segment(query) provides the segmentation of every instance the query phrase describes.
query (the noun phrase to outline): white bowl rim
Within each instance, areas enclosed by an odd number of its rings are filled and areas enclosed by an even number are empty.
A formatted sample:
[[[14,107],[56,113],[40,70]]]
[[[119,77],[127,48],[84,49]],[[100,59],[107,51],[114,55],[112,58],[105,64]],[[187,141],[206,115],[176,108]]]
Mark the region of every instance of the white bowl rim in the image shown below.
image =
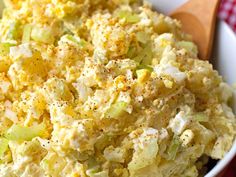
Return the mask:
[[[235,156],[236,154],[236,140],[235,138],[233,145],[228,153],[226,153],[225,157],[218,162],[215,167],[204,176],[206,177],[215,177],[215,176],[220,174],[229,164]],[[227,32],[230,36],[230,37],[235,39],[236,42],[236,36],[235,34],[229,26],[228,24],[221,20],[219,20],[219,25],[221,25],[225,27],[223,28],[229,32]]]

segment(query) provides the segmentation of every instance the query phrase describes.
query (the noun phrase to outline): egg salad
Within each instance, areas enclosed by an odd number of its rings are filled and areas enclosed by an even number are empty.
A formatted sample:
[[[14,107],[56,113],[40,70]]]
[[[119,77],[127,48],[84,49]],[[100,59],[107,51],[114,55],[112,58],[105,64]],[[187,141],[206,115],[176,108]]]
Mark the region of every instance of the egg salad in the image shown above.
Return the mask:
[[[5,0],[5,5],[0,22],[0,177],[197,177],[205,174],[207,164],[209,159],[222,159],[230,149],[234,141],[236,133],[236,122],[235,115],[230,106],[233,94],[232,88],[225,83],[222,78],[209,62],[197,59],[198,51],[190,36],[181,32],[181,24],[177,21],[154,11],[149,3],[137,0]]]

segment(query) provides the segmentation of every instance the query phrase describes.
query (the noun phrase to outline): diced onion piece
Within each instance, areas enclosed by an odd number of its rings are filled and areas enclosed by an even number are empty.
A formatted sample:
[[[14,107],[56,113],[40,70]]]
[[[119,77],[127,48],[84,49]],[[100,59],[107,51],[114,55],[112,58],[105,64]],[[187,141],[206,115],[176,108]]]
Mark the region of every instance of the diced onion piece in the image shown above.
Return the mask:
[[[120,101],[122,102],[117,102],[112,105],[111,106],[107,111],[105,114],[105,117],[108,118],[116,118],[122,115],[126,109],[127,107],[127,103],[125,102]]]
[[[14,125],[8,129],[6,133],[5,132],[5,137],[9,140],[16,140],[20,141],[21,140],[25,140],[29,141],[33,139],[35,137],[39,136],[39,137],[43,135],[45,131],[46,127],[47,126],[43,123],[40,124],[35,126],[29,127],[25,127],[21,125]]]
[[[28,43],[30,40],[32,28],[32,26],[28,24],[29,25],[25,25],[23,30],[22,43]]]
[[[2,157],[8,148],[8,140],[5,138],[0,138],[0,157]]]

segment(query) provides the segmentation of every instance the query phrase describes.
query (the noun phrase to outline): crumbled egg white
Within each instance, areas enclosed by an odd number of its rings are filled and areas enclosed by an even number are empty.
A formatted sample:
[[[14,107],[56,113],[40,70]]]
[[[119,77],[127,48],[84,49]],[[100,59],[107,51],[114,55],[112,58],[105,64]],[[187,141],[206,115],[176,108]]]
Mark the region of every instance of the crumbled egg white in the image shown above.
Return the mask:
[[[194,138],[194,134],[192,130],[188,129],[186,130],[181,134],[180,139],[182,141],[182,145],[185,146],[189,145],[193,139]]]
[[[179,83],[185,80],[186,79],[186,75],[185,73],[180,71],[177,67],[171,65],[171,64],[168,64],[159,66],[157,65],[154,69],[155,73],[159,76],[168,75],[172,77],[175,81]]]
[[[183,111],[180,111],[171,121],[170,119],[170,123],[169,126],[173,132],[177,135],[180,135],[184,130],[186,128],[190,121]]]
[[[0,86],[1,90],[5,95],[7,93],[11,85],[11,83],[6,81],[0,81]]]
[[[10,56],[15,59],[19,58],[20,57],[25,57],[27,58],[32,57],[33,54],[32,53],[30,46],[30,44],[26,43],[27,44],[22,44],[18,46],[10,47]]]

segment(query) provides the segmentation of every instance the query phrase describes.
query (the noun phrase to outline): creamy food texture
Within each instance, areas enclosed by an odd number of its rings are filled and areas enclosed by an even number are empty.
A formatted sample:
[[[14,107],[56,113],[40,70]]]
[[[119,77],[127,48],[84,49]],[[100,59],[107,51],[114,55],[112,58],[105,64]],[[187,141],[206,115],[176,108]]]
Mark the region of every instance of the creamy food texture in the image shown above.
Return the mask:
[[[5,0],[6,6],[3,12],[0,26],[0,177],[7,177],[159,177],[196,177],[204,174],[208,158],[222,159],[232,146],[236,132],[236,118],[229,105],[232,98],[232,89],[225,83],[209,62],[197,59],[197,48],[188,35],[181,32],[181,24],[177,21],[154,11],[148,3],[134,0]]]

